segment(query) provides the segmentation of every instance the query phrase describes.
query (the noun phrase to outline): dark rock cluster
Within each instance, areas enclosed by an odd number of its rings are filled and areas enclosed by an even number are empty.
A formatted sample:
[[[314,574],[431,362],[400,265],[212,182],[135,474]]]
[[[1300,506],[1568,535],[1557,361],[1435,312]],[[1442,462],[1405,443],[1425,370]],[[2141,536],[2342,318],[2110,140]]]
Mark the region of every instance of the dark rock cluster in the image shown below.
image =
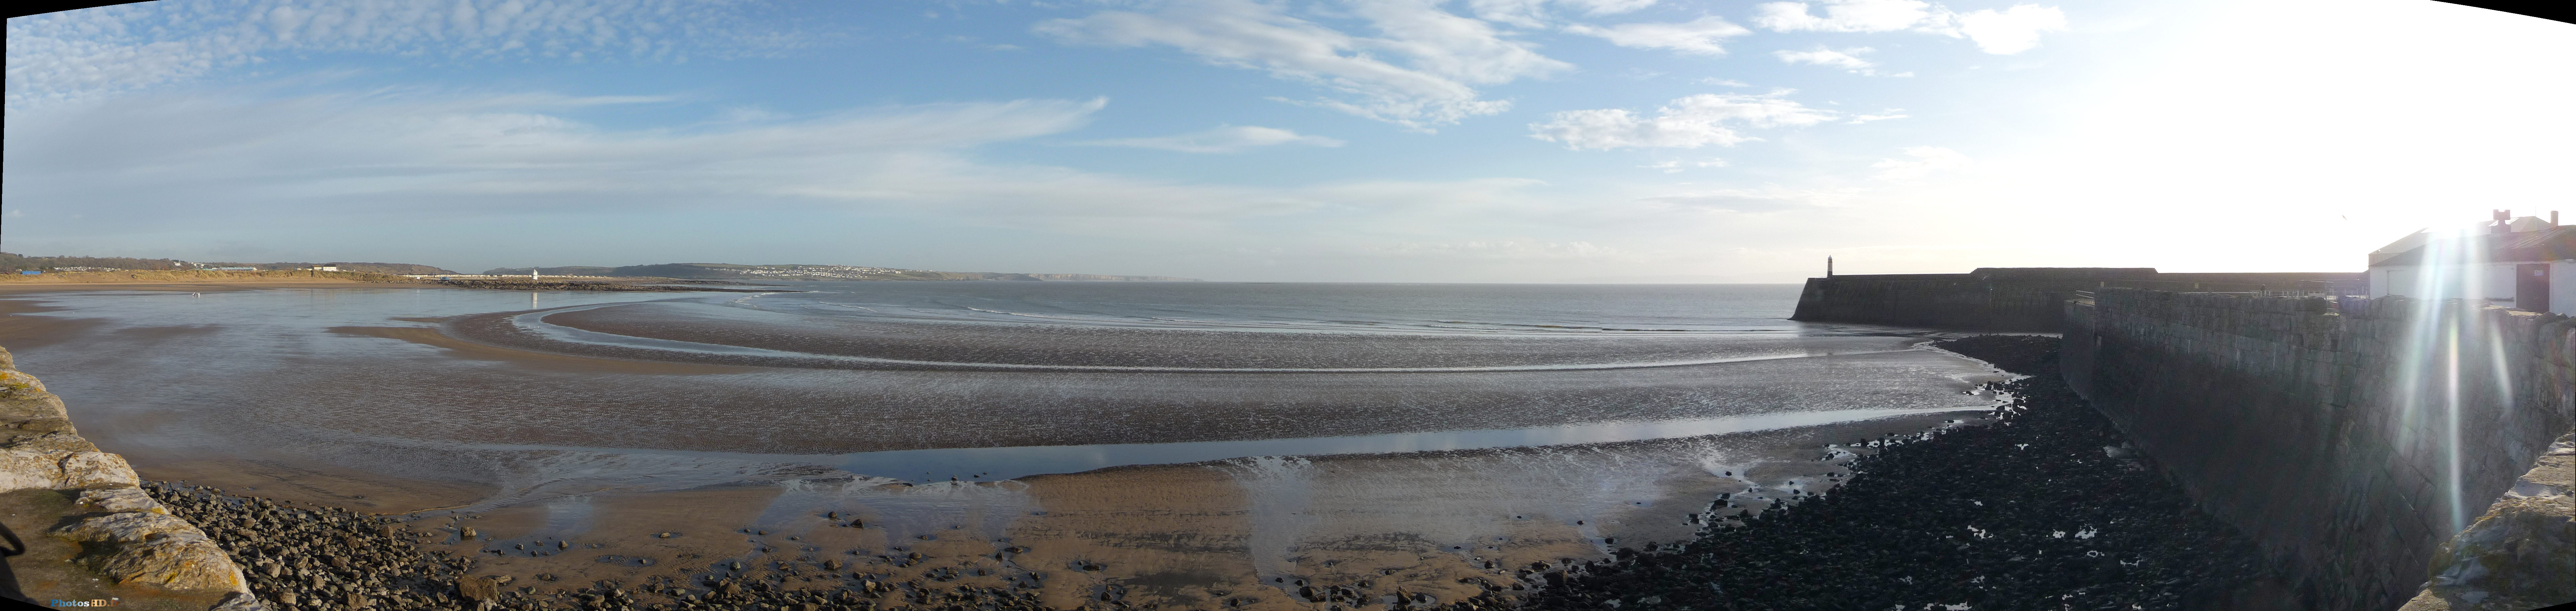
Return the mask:
[[[1851,479],[1826,494],[1758,514],[1712,504],[1712,524],[1695,539],[1674,545],[1618,550],[1612,559],[1542,573],[1549,585],[1520,601],[1523,609],[1885,610],[1890,609],[2174,609],[2259,578],[2261,565],[2249,539],[2194,509],[2183,494],[2132,453],[2109,422],[2067,389],[2053,367],[2056,337],[1983,336],[1943,342],[1940,347],[2033,376],[1995,386],[2012,398],[1992,422],[1939,433],[1856,441],[1870,453],[1853,464]]]
[[[458,596],[457,579],[472,568],[473,560],[417,548],[417,534],[386,518],[366,516],[337,508],[311,507],[224,494],[222,490],[167,482],[148,482],[142,488],[176,516],[196,524],[241,567],[254,594],[275,609],[453,609],[471,603]]]

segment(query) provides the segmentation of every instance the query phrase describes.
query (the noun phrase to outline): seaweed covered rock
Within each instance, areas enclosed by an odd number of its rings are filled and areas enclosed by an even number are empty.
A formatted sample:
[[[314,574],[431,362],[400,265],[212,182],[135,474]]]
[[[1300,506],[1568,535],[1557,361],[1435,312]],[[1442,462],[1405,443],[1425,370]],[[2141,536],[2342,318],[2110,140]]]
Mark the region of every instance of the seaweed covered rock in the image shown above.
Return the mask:
[[[2423,591],[2403,607],[2401,611],[2479,610],[2520,611],[2576,601],[2576,495],[2576,432],[2560,437],[2523,477],[2490,507],[2489,511],[2437,550],[2431,566],[2432,576]]]
[[[1638,551],[1621,548],[1611,561],[1576,565],[1541,576],[1549,584],[1521,601],[1524,609],[1922,609],[1930,605],[1980,609],[2175,609],[2229,591],[2260,576],[2260,564],[2249,539],[2194,509],[2188,499],[2130,450],[2117,432],[2053,374],[2055,337],[1986,336],[1944,343],[1945,349],[2016,369],[2031,377],[1996,385],[2011,400],[1989,424],[1863,444],[1878,449],[1853,463],[1853,479],[1823,496],[1712,526],[1690,541]]]

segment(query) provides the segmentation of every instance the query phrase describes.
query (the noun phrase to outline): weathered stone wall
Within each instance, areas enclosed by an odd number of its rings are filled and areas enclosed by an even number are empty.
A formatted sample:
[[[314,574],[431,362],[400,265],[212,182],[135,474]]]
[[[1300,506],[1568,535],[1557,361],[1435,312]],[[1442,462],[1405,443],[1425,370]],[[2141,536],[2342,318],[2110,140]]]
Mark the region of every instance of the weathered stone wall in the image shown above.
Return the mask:
[[[15,369],[13,357],[0,348],[0,438],[0,494],[32,489],[55,491],[72,499],[58,526],[43,535],[73,541],[82,549],[75,562],[115,584],[172,590],[230,592],[216,608],[237,611],[260,609],[237,565],[197,527],[175,516],[138,487],[139,477],[120,455],[103,452],[76,433],[60,398],[47,391],[41,381]]]
[[[2070,381],[2210,512],[2249,532],[2276,557],[2310,609],[2391,609],[2417,594],[2433,552],[2524,473],[2552,439],[2576,426],[2576,320],[2455,301],[2289,298],[2115,289],[2098,290],[2096,299],[2069,301],[2062,364]]]

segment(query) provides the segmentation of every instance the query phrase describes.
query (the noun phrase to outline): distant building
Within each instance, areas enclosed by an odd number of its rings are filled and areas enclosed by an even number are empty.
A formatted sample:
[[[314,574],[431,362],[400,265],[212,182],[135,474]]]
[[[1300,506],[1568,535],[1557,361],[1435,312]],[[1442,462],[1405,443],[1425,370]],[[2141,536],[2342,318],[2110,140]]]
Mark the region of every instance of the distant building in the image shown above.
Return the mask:
[[[335,266],[316,266],[309,268],[312,271],[331,271],[333,272],[340,271],[339,267]]]
[[[2511,217],[2508,211],[2497,211],[2495,221],[2471,231],[2441,234],[2421,230],[2369,254],[2368,282],[2371,297],[2466,298],[2508,303],[2518,310],[2576,315],[2576,226],[2559,226],[2556,211],[2545,220],[2538,217]]]

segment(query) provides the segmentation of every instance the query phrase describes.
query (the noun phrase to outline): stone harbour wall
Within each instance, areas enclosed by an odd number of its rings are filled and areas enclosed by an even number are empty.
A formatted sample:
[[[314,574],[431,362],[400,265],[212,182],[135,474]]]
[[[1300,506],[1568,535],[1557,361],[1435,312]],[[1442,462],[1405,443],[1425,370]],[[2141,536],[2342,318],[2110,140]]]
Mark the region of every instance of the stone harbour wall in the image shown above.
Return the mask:
[[[0,493],[34,490],[55,491],[72,500],[67,511],[45,535],[76,543],[80,551],[74,562],[117,585],[173,590],[230,592],[215,608],[230,611],[247,611],[263,608],[250,594],[242,571],[204,532],[174,515],[138,487],[139,477],[121,456],[104,452],[77,434],[61,399],[48,391],[39,379],[17,370],[12,355],[0,348],[0,445]],[[27,592],[28,596],[42,597],[42,592]]]
[[[1791,320],[1997,331],[2059,332],[2064,324],[2064,302],[2082,292],[2110,286],[2172,287],[2178,290],[2235,290],[2242,291],[2316,289],[2348,284],[2358,290],[2361,273],[2161,273],[2151,268],[1981,268],[1966,274],[1843,275],[1808,279]]]
[[[2205,510],[2250,533],[2272,558],[2305,607],[2313,609],[2394,609],[2419,594],[2438,550],[2527,472],[2554,439],[2576,427],[2576,322],[2564,316],[2510,311],[2480,303],[2393,298],[2297,298],[2105,288],[2092,299],[2067,301],[2061,366],[2072,387],[2095,404]]]

